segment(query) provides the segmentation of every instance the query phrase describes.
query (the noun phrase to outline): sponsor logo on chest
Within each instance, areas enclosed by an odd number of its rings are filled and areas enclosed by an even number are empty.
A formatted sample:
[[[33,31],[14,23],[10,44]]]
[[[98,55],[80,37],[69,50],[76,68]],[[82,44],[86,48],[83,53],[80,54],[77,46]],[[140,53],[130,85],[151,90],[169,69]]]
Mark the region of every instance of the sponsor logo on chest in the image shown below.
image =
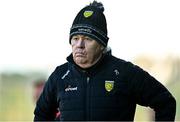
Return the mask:
[[[69,85],[66,89],[65,87],[65,92],[72,91],[77,91],[77,87],[72,87]]]

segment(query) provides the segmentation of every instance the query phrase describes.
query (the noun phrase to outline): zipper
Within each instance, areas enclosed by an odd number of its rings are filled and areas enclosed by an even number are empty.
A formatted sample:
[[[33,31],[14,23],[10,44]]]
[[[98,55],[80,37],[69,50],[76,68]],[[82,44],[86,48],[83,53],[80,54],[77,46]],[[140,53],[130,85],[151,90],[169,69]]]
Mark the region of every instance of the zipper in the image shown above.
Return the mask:
[[[90,78],[88,76],[87,78],[87,86],[89,83]]]
[[[90,120],[90,107],[89,109],[90,103],[90,96],[89,98],[90,94],[90,84],[89,86],[90,77],[87,77],[86,82],[87,82],[86,87],[87,85],[86,90],[86,120]]]

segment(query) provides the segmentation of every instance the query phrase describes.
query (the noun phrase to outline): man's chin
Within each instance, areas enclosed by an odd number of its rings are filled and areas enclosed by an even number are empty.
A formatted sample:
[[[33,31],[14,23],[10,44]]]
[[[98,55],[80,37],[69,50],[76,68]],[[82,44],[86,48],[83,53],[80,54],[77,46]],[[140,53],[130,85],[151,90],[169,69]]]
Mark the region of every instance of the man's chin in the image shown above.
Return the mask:
[[[83,57],[76,57],[75,62],[77,64],[85,64],[86,61],[85,60]]]

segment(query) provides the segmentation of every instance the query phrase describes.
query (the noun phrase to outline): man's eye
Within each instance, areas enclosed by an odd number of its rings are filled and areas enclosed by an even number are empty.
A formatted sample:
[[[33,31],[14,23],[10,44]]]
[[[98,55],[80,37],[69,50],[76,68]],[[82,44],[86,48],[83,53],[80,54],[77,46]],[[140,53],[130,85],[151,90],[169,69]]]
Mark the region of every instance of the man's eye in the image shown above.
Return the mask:
[[[78,37],[73,37],[72,41],[73,40],[78,40]]]
[[[86,37],[85,40],[90,41],[92,41],[92,39],[88,37]]]

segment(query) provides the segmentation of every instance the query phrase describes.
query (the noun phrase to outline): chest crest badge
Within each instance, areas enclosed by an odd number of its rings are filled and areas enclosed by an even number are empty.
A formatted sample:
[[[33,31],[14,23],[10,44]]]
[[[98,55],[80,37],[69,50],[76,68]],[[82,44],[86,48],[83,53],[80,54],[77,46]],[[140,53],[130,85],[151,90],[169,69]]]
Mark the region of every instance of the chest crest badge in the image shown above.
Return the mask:
[[[106,91],[110,92],[111,91],[113,90],[114,86],[114,81],[105,81],[105,87]]]

